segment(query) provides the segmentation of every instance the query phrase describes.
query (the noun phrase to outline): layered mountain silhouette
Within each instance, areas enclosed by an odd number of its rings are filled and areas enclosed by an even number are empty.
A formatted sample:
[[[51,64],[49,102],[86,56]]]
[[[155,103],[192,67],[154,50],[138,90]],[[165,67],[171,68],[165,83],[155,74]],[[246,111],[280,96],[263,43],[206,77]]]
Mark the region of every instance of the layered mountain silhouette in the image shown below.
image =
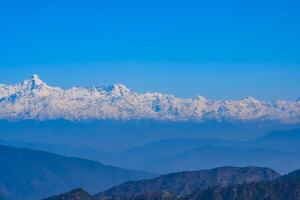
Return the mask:
[[[144,169],[151,171],[162,173],[166,173],[179,171],[205,169],[213,168],[221,166],[248,166],[250,165],[271,167],[282,173],[286,173],[300,168],[299,151],[300,153],[300,129],[286,131],[278,131],[272,132],[262,137],[253,140],[245,141],[208,140],[198,139],[174,139],[157,141],[141,146],[129,149],[118,154],[112,155],[108,158],[103,158],[106,162],[127,168],[138,169]]]
[[[74,188],[81,187],[89,192],[94,193],[100,190],[100,191],[129,180],[139,180],[155,176],[152,174],[140,171],[133,171],[105,165],[100,163],[83,159],[67,157],[41,151],[28,149],[16,148],[0,145],[0,200],[35,200],[55,194],[70,190]]]
[[[206,170],[189,172],[183,172],[166,175],[153,179],[134,182],[129,182],[119,185],[108,190],[93,196],[94,197],[89,196],[89,198],[97,200],[112,199],[164,199],[176,199],[183,198],[196,192],[203,191],[211,187],[216,186],[224,187],[237,184],[252,183],[256,183],[262,181],[270,181],[281,177],[278,173],[268,168],[250,167],[239,168],[235,167],[223,167],[210,170]],[[67,198],[70,196],[72,197],[76,195],[86,197],[86,192],[77,189],[77,190],[47,199],[48,200],[76,200],[73,198]],[[77,200],[85,200],[79,198]]]
[[[273,167],[275,169],[281,172],[285,173],[289,171],[294,170],[300,167],[299,154],[298,152],[293,153],[291,152],[283,152],[275,150],[263,149],[253,149],[230,147],[205,146],[191,151],[181,153],[167,157],[161,159],[156,162],[160,164],[158,165],[152,164],[154,165],[150,165],[145,169],[152,169],[152,171],[159,171],[164,172],[173,171],[191,170],[212,168],[225,165],[238,166],[245,166],[252,165]]]
[[[224,167],[210,170],[206,170],[189,172],[184,172],[171,174],[158,177],[154,179],[135,182],[128,182],[112,188],[102,193],[95,195],[97,198],[102,199],[108,198],[111,199],[126,198],[124,199],[130,198],[134,196],[138,196],[150,194],[162,193],[166,193],[177,196],[185,196],[196,191],[202,191],[212,186],[219,185],[223,187],[230,185],[245,183],[256,182],[264,180],[271,180],[279,177],[278,173],[272,170],[267,168],[249,167],[242,168],[232,167]]]
[[[291,129],[293,130],[279,131],[281,130],[274,131],[264,136],[258,138],[249,142],[248,146],[251,147],[262,147],[270,149],[293,152],[300,152],[300,129]]]
[[[141,169],[158,173],[167,173],[180,171],[206,169],[224,166],[259,166],[270,167],[282,173],[286,173],[300,168],[300,161],[298,157],[300,150],[300,129],[285,131],[277,131],[271,132],[262,137],[253,140],[243,141],[215,140],[217,139],[191,139],[177,138],[165,140],[160,140],[118,152],[107,152],[91,147],[84,147],[60,145],[53,145],[40,143],[8,142],[2,141],[3,144],[11,145],[19,147],[23,147],[39,149],[69,156],[81,157],[106,163],[124,168],[135,169]],[[113,143],[116,139],[110,141]]]
[[[219,169],[214,169],[211,171],[223,171],[217,175],[219,176],[213,176],[205,177],[205,184],[201,185],[188,185],[196,180],[200,180],[198,176],[192,176],[184,182],[176,181],[180,179],[184,173],[172,174],[170,178],[156,183],[155,185],[149,186],[151,180],[147,181],[136,182],[135,186],[131,183],[123,184],[104,192],[94,196],[90,195],[82,189],[78,189],[64,194],[48,198],[45,200],[300,200],[300,170],[295,171],[284,176],[279,177],[274,171],[268,169],[264,169],[266,173],[262,176],[254,178],[251,178],[251,174],[243,175],[242,171],[247,172],[250,168],[239,168],[241,174],[239,175],[237,181],[235,176],[230,177],[224,170],[226,168],[221,168]],[[111,191],[117,188],[125,188],[129,191],[115,190],[116,194]],[[250,179],[246,179],[247,175],[250,175]],[[263,169],[256,168],[256,170],[261,170]],[[153,182],[158,179],[153,179],[152,182]],[[177,175],[177,179],[173,177]],[[210,182],[209,186],[206,184]],[[259,175],[263,175],[260,172]]]

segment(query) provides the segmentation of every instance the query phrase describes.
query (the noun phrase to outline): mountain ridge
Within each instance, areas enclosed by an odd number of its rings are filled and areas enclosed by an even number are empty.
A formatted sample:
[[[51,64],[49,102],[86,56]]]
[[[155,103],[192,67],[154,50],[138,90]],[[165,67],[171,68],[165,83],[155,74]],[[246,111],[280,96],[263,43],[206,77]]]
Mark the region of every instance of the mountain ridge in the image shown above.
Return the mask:
[[[82,189],[78,189],[56,196],[45,199],[46,200],[112,200],[209,200],[235,200],[239,199],[248,200],[283,200],[281,199],[290,200],[298,200],[300,197],[300,170],[296,170],[286,175],[273,177],[269,175],[270,177],[266,174],[262,176],[262,180],[250,181],[241,181],[245,183],[234,184],[234,182],[230,182],[227,186],[220,181],[218,185],[213,185],[207,188],[192,188],[183,195],[178,195],[178,191],[175,192],[158,189],[163,186],[166,182],[159,182],[158,187],[153,192],[148,186],[146,192],[138,192],[146,185],[143,185],[132,193],[130,191],[127,195],[112,194],[109,196],[100,197],[96,195],[92,196]],[[175,185],[180,185],[182,184],[171,179],[167,181],[167,183],[175,188],[181,188]],[[219,174],[221,180],[225,180],[222,173]],[[241,176],[247,177],[242,171]],[[189,179],[190,182],[196,178],[193,179]]]
[[[167,95],[160,93],[147,93],[139,94],[129,89],[125,86],[121,84],[116,84],[106,87],[92,87],[88,88],[80,87],[75,87],[65,90],[58,87],[51,87],[41,80],[38,75],[35,75],[19,84],[13,85],[0,84],[0,119],[4,119],[19,120],[26,119],[47,120],[52,119],[85,120],[93,119],[102,120],[106,119],[127,120],[134,120],[147,119],[167,121],[195,121],[200,122],[208,120],[225,121],[248,121],[263,120],[278,121],[282,123],[296,123],[300,122],[300,101],[294,101],[276,100],[272,102],[266,102],[257,100],[251,97],[247,97],[240,100],[214,100],[199,96],[195,98],[177,98],[172,95]]]
[[[167,174],[156,178],[134,182],[127,182],[95,195],[96,199],[130,199],[134,197],[161,192],[170,194],[174,196],[182,197],[194,192],[195,191],[202,191],[212,186],[217,185],[224,187],[229,185],[233,185],[243,183],[258,182],[264,180],[272,180],[277,178],[280,176],[279,173],[268,168],[252,167],[229,167],[221,167],[208,170],[193,171],[189,171]]]
[[[293,172],[274,180],[270,181],[265,181],[242,184],[238,185],[234,185],[223,188],[218,186],[210,188],[204,191],[196,192],[180,200],[208,200],[206,199],[215,200],[224,200],[222,199],[231,200],[241,199],[254,200],[263,200],[267,199],[274,200],[298,200],[300,197],[300,170],[298,170]]]

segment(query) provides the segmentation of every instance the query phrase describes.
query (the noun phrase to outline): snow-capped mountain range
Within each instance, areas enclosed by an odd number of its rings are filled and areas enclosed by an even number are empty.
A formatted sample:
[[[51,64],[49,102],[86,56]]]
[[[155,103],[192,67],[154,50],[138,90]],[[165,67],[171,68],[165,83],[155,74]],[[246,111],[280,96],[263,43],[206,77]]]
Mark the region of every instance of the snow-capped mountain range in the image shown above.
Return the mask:
[[[121,84],[116,84],[106,87],[93,87],[89,88],[75,87],[65,90],[58,87],[53,87],[49,86],[40,79],[38,75],[33,75],[30,79],[26,80],[19,84],[15,85],[0,85],[0,119],[19,120],[26,119],[45,120],[56,119],[79,120],[102,120],[106,119],[129,120],[137,120],[142,119],[174,121],[197,121],[201,122],[206,120],[231,121],[269,120],[284,123],[300,123],[300,101],[294,101],[276,100],[272,102],[268,102],[260,101],[250,97],[239,100],[213,100],[205,98],[201,96],[191,99],[176,98],[174,95],[166,95],[159,93],[149,93],[139,94],[129,89]]]

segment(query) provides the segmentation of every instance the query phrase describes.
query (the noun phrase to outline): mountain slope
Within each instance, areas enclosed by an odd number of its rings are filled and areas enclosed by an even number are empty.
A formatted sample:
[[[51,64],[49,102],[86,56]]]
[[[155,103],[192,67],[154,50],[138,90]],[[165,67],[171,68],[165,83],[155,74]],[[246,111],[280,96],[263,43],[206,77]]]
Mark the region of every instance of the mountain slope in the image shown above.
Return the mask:
[[[162,176],[154,179],[135,182],[128,182],[114,187],[95,196],[99,199],[103,199],[108,198],[116,199],[120,198],[129,199],[135,196],[160,193],[165,194],[180,196],[184,196],[192,193],[196,191],[202,191],[212,186],[217,185],[224,187],[229,185],[253,182],[257,182],[263,180],[271,180],[279,177],[279,174],[276,172],[267,168],[248,167],[244,168],[228,167],[223,167],[210,170],[206,170],[191,172],[184,172],[171,174]]]
[[[33,75],[30,79],[24,81],[23,83],[12,86],[8,85],[0,85],[0,119],[36,119],[40,120],[53,119],[86,120],[84,119],[120,119],[124,120],[141,119],[148,119],[178,121],[203,121],[207,120],[228,121],[242,121],[265,120],[277,121],[285,123],[296,123],[300,122],[300,101],[291,101],[277,100],[271,103],[260,101],[250,97],[235,101],[231,100],[212,100],[201,97],[190,99],[177,98],[171,95],[166,95],[159,93],[151,93],[139,94],[127,88],[123,85],[117,84],[107,87],[98,87],[86,88],[76,87],[66,90],[49,86],[40,79],[37,75]]]
[[[44,199],[45,200],[95,200],[95,198],[82,189],[79,188],[63,194],[51,197]]]
[[[105,189],[129,180],[138,180],[146,178],[153,177],[153,175],[148,173],[137,171],[132,171],[110,166],[103,165],[97,162],[82,159],[66,157],[50,153],[27,149],[13,148],[0,145],[0,164],[1,168],[0,173],[0,196],[2,195],[1,200],[33,200],[59,193],[75,188],[81,187],[90,192],[94,192]]]
[[[267,182],[265,181],[257,183],[244,184],[240,185],[231,186],[223,188],[219,187],[214,187],[210,188],[203,192],[197,192],[185,198],[185,200],[240,200],[273,200],[300,200],[300,170],[299,170],[292,173],[275,180]]]

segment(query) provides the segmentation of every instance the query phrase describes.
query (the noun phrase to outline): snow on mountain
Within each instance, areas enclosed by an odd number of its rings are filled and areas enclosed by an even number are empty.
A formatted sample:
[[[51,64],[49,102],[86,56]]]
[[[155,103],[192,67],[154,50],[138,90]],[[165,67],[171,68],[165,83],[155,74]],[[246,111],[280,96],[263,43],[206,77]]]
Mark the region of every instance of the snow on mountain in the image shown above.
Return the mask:
[[[92,119],[113,119],[122,120],[143,119],[177,121],[206,121],[204,120],[233,121],[268,120],[277,121],[284,123],[300,123],[300,101],[291,101],[277,100],[273,102],[268,102],[260,101],[250,97],[239,100],[212,100],[201,96],[191,99],[176,98],[175,96],[158,93],[151,93],[139,94],[129,89],[125,86],[121,84],[116,84],[106,87],[94,87],[90,88],[76,87],[66,90],[49,86],[40,79],[37,75],[33,75],[30,79],[26,80],[19,84],[15,85],[0,85],[0,119],[9,119],[13,120],[28,119],[44,120],[53,119],[83,120]]]

